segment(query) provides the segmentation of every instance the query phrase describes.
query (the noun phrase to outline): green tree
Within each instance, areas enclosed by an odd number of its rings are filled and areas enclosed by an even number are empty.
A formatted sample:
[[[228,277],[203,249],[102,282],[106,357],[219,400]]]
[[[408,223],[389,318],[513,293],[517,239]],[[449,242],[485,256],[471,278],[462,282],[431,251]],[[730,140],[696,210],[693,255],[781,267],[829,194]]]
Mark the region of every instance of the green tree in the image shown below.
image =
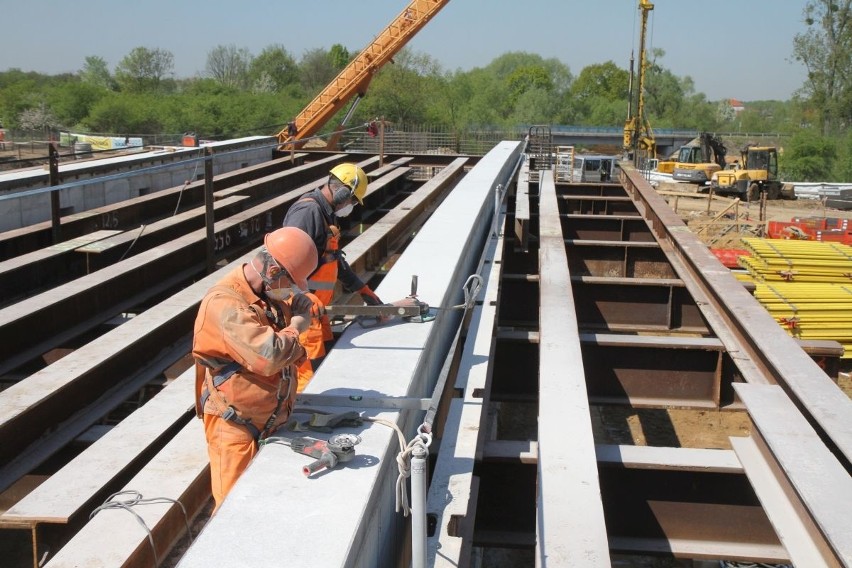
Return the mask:
[[[165,79],[173,75],[174,57],[171,52],[157,48],[151,49],[144,47],[136,47],[120,61],[115,70],[115,77],[122,91],[133,93],[156,92],[161,90]]]
[[[22,113],[36,104],[44,100],[36,96],[48,85],[47,77],[34,72],[25,72],[14,67],[0,74],[0,119],[6,128],[14,129],[20,127],[18,120]]]
[[[541,90],[545,92],[551,92],[553,89],[553,83],[547,70],[541,65],[518,66],[507,76],[506,81],[509,95],[513,106],[524,93],[531,90]]]
[[[259,55],[252,60],[249,71],[253,92],[279,92],[289,87],[298,86],[299,70],[294,58],[282,45],[276,44],[264,48]]]
[[[434,105],[436,86],[441,84],[440,67],[428,54],[416,53],[406,46],[395,56],[393,64],[385,65],[377,74],[368,88],[367,95],[359,109],[366,118],[382,117],[395,123],[423,124],[429,114],[429,109]]]
[[[495,126],[500,124],[504,93],[502,84],[495,75],[484,68],[477,68],[467,72],[456,75],[451,84],[458,96],[460,104],[456,114],[459,118],[461,128]]]
[[[445,110],[442,114],[440,123],[448,126],[455,132],[461,131],[469,120],[468,112],[469,102],[473,96],[474,91],[469,74],[460,70],[448,72],[440,79],[440,87],[437,93],[441,107]]]
[[[210,50],[207,55],[206,68],[206,74],[225,87],[230,87],[238,89],[247,89],[250,82],[249,70],[251,66],[253,58],[247,48],[238,48],[233,44],[228,45],[219,45]]]
[[[163,106],[168,99],[152,93],[140,94],[130,94],[114,93],[100,99],[93,107],[90,113],[82,123],[83,127],[93,132],[117,135],[128,133],[141,134],[160,134],[164,132],[163,123]]]
[[[608,61],[602,64],[595,64],[584,67],[571,86],[569,93],[570,97],[566,104],[571,109],[567,114],[568,122],[586,125],[619,125],[623,123],[626,117],[629,82],[629,73],[625,70],[618,68],[613,61]]]
[[[803,182],[812,181],[825,181],[831,179],[831,172],[833,168],[837,150],[833,141],[821,135],[821,133],[813,129],[803,129],[793,135],[780,160],[783,179]]]
[[[306,51],[299,63],[300,81],[306,92],[312,95],[316,94],[328,84],[338,73],[331,58],[329,52],[321,48],[317,48]]]
[[[74,81],[51,87],[44,91],[46,99],[59,122],[69,128],[73,128],[80,124],[88,115],[93,107],[104,97],[109,95],[111,91],[102,86],[80,81]]]
[[[684,113],[681,117],[682,123],[674,123],[673,126],[680,127],[693,128],[700,131],[715,131],[719,129],[720,122],[715,111],[716,106],[714,102],[708,101],[703,93],[697,93],[688,97],[685,102],[684,109]]]
[[[828,134],[848,125],[852,115],[852,0],[809,0],[805,6],[803,14],[808,31],[795,35],[793,43],[793,58],[803,63],[807,71],[807,80],[802,90],[815,109],[819,109],[819,125],[823,133]]]
[[[837,156],[832,171],[832,179],[839,182],[847,182],[852,179],[852,131],[847,131],[844,137],[839,140],[837,148]]]
[[[338,72],[342,70],[350,62],[351,56],[347,48],[340,44],[335,44],[330,47],[329,56],[333,68]]]
[[[646,73],[645,86],[645,112],[653,127],[668,126],[681,126],[677,123],[682,114],[685,98],[694,92],[694,83],[690,77],[679,78],[669,70],[662,67],[658,62],[665,54],[662,49],[656,48],[652,51],[651,63]]]
[[[582,125],[595,126],[622,125],[626,118],[626,100],[616,100],[600,96],[595,96],[585,101],[584,110],[582,117],[578,123]]]
[[[601,64],[596,64],[585,66],[571,86],[570,92],[572,97],[581,101],[587,100],[593,97],[601,97],[610,101],[624,101],[626,105],[629,82],[629,72],[618,67],[611,60]]]
[[[113,90],[116,86],[113,77],[111,76],[107,62],[101,56],[86,56],[83,68],[79,73],[81,81],[92,86]]]
[[[483,86],[482,97],[476,92],[476,100],[472,101],[473,113],[476,118],[475,122],[486,125],[512,126],[511,121],[522,95],[528,90],[537,90],[542,89],[550,94],[548,98],[548,109],[543,113],[551,116],[561,113],[561,104],[555,104],[562,101],[573,80],[569,69],[556,59],[544,59],[540,55],[523,52],[509,52],[494,59],[482,72],[490,76],[487,80],[488,84]],[[525,100],[524,105],[528,106],[532,98],[542,98],[540,93]],[[527,117],[530,113],[530,109],[526,108],[521,113]],[[480,122],[489,116],[497,117],[487,122]],[[480,75],[476,80],[481,83],[485,77]]]
[[[520,125],[551,124],[557,122],[556,118],[559,114],[561,98],[556,96],[551,89],[533,87],[523,91],[516,99],[511,113],[506,122],[508,126]]]

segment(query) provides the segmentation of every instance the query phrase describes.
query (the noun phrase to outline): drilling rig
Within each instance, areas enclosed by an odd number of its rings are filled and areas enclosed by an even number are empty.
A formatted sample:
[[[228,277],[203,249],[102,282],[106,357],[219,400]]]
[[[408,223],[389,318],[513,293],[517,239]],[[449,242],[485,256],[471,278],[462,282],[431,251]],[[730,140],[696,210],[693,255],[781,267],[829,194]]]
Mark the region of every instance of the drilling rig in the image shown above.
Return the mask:
[[[645,78],[648,65],[645,48],[648,14],[655,6],[648,0],[639,0],[638,8],[641,12],[641,22],[638,73],[638,84],[634,95],[634,57],[631,53],[630,74],[630,82],[628,106],[628,117],[625,123],[623,138],[623,149],[626,159],[632,159],[635,166],[641,166],[645,161],[656,157],[656,144],[654,134],[650,124],[645,114]],[[634,98],[636,99],[635,114],[633,110]]]

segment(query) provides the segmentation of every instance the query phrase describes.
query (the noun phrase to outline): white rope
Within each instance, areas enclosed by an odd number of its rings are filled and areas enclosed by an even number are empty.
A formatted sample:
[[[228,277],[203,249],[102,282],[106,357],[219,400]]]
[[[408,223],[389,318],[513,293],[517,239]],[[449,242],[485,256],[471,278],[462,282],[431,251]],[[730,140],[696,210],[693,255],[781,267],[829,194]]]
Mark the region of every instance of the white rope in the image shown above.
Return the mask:
[[[428,447],[431,443],[432,438],[431,435],[422,431],[422,427],[418,429],[418,433],[410,442],[406,444],[404,436],[400,429],[395,423],[382,419],[368,417],[364,417],[364,420],[385,425],[391,428],[396,432],[400,450],[396,457],[398,471],[398,475],[395,488],[396,494],[396,502],[395,511],[399,513],[401,509],[404,516],[409,516],[410,512],[410,508],[408,494],[406,486],[406,480],[411,476],[410,456],[418,446],[422,446],[428,456]]]
[[[186,509],[181,502],[173,499],[163,497],[144,499],[139,491],[131,490],[127,490],[111,494],[104,503],[93,510],[89,516],[90,521],[100,510],[113,509],[122,509],[131,513],[146,532],[148,540],[154,554],[155,565],[159,565],[159,559],[152,532],[140,515],[130,508],[136,505],[170,503],[177,504],[183,512],[185,522],[188,536],[191,544],[193,539]],[[120,495],[129,495],[130,498],[123,500],[112,500]]]

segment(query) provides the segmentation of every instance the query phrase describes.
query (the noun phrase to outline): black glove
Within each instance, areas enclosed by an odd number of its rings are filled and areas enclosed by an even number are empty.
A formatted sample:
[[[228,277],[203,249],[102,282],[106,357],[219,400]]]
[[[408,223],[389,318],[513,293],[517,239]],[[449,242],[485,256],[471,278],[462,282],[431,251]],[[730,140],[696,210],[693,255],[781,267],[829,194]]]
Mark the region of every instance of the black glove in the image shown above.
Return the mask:
[[[380,299],[367,285],[364,285],[358,292],[364,302],[368,305],[382,305],[383,302]]]

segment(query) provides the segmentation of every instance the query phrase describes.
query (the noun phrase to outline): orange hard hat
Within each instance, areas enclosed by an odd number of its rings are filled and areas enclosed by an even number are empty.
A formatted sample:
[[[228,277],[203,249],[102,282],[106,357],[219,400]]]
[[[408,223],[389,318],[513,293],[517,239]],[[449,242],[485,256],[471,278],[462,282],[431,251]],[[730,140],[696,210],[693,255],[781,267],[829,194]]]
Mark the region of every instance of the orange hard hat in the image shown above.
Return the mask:
[[[268,233],[263,241],[267,249],[272,256],[287,272],[294,284],[302,290],[308,290],[307,278],[316,268],[318,260],[318,255],[316,246],[308,234],[299,228],[291,227],[284,227]]]

